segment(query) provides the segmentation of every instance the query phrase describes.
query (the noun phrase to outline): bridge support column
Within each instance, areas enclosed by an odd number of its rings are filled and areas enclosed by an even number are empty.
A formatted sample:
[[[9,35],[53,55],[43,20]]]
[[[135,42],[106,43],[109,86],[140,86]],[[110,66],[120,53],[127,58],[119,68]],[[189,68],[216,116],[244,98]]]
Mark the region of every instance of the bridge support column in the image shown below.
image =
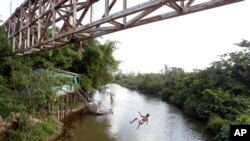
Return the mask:
[[[49,121],[51,110],[51,101],[47,101],[47,121]]]
[[[105,16],[106,18],[109,14],[109,0],[105,0]]]
[[[57,109],[57,120],[61,120],[60,117],[60,105],[59,96],[57,99],[58,104]]]
[[[127,8],[127,0],[123,0],[123,10],[126,10]],[[126,20],[126,18],[128,17],[124,16],[123,19],[123,23],[125,26],[126,23],[127,18]]]
[[[62,120],[63,118],[63,114],[62,111],[63,113],[62,109],[63,111],[62,105],[63,99],[60,95],[60,97],[58,97],[59,107],[59,120]]]
[[[68,112],[68,95],[66,93],[65,98],[65,103],[64,107],[65,105],[64,110],[64,118],[67,116]]]
[[[22,15],[19,17],[19,23],[20,25],[19,25],[19,29],[21,29],[23,24],[23,13],[22,10],[20,10],[20,14]],[[22,40],[22,32],[19,33],[19,45],[18,45],[18,49],[21,49],[23,40]],[[21,8],[22,9],[22,8]]]

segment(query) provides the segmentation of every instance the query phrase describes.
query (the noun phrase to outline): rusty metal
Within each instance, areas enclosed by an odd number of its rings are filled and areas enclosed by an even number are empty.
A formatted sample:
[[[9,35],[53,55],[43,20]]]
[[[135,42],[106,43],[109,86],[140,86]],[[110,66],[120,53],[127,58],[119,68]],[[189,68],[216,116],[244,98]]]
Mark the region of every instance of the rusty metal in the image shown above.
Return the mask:
[[[12,42],[14,54],[30,54],[39,52],[54,48],[61,47],[67,44],[81,42],[89,38],[93,38],[114,32],[142,25],[158,21],[176,17],[204,10],[229,4],[242,1],[242,0],[184,0],[140,0],[140,4],[130,6],[128,5],[135,0],[25,0],[15,11],[4,24],[8,32],[8,37]],[[118,9],[118,12],[112,12],[113,9]],[[99,14],[99,19],[95,14],[95,13]],[[160,12],[163,14],[154,14]],[[99,9],[103,6],[103,10]],[[92,18],[97,17],[97,19]]]

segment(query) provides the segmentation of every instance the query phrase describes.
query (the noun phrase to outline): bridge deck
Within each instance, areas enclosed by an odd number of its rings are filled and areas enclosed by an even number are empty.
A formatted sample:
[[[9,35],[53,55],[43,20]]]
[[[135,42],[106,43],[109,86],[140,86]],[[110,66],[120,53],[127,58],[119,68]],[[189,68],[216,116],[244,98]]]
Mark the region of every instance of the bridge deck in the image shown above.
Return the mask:
[[[78,43],[87,39],[96,37],[118,31],[142,25],[158,21],[180,16],[208,9],[241,1],[243,0],[142,0],[138,1],[130,0],[25,0],[23,4],[15,10],[15,11],[4,24],[6,25],[8,32],[8,37],[12,42],[14,54],[30,54],[39,52],[54,48],[61,47],[70,43]]]

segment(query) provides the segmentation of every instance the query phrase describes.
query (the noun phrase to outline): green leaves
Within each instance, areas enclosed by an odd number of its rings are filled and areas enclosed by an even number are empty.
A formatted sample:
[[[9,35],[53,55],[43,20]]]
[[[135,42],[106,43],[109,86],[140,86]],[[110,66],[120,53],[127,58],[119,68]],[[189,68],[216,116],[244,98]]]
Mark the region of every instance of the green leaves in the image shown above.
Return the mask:
[[[250,121],[250,51],[250,42],[245,40],[244,40],[236,45],[242,48],[240,51],[223,54],[220,61],[213,62],[210,67],[203,70],[196,70],[186,74],[182,69],[176,68],[168,68],[165,64],[164,69],[161,73],[153,74],[137,74],[133,73],[125,75],[120,73],[116,77],[119,83],[130,88],[137,87],[146,93],[158,94],[165,100],[182,107],[186,113],[191,114],[208,122],[208,130],[215,136],[214,140],[228,140],[229,130],[229,123],[248,124]],[[156,79],[158,75],[163,77],[160,79]],[[156,88],[158,89],[151,89]]]
[[[221,140],[225,141],[229,140],[229,121],[225,120],[220,117],[216,115],[212,116],[211,116],[208,123],[207,128],[210,132],[211,133],[214,135],[213,139],[216,140]]]
[[[21,119],[21,124],[26,125],[22,127],[24,128],[19,129],[15,132],[9,135],[7,139],[5,140],[10,141],[43,141],[48,139],[48,137],[56,133],[57,131],[57,123],[54,121],[53,120],[48,122],[43,122],[34,124],[26,123],[25,119],[23,119],[22,121]],[[27,116],[26,119],[28,119]]]
[[[88,93],[92,91],[92,81],[88,76],[83,74],[82,76],[81,74],[80,81],[81,87],[85,89],[84,90]]]
[[[4,56],[6,56],[10,54],[11,52],[12,54],[12,47],[11,49],[10,44],[8,40],[6,35],[8,34],[5,32],[5,28],[4,26],[0,26],[0,55],[2,56],[1,58]]]
[[[93,39],[89,40],[88,40],[83,44],[82,48],[84,49],[83,55],[82,53],[82,58],[80,58],[73,60],[73,63],[69,70],[77,73],[82,74],[81,85],[81,86],[85,88],[86,90],[91,91],[91,89],[100,89],[101,86],[111,81],[113,77],[112,73],[116,71],[118,66],[118,61],[116,61],[112,54],[115,48],[115,42],[113,42],[109,41],[102,45],[97,40]]]
[[[22,127],[10,136],[9,140],[46,140],[45,137],[56,132],[56,123],[39,123],[36,125],[26,124],[28,117],[23,115],[31,114],[33,116],[39,116],[44,108],[43,106],[56,97],[56,92],[57,92],[63,88],[70,89],[73,85],[76,90],[81,88],[87,92],[91,92],[95,89],[99,89],[103,85],[111,81],[113,77],[112,75],[117,69],[118,63],[113,56],[113,52],[116,47],[116,42],[108,41],[104,44],[99,43],[96,39],[86,40],[81,47],[71,44],[64,47],[53,50],[51,50],[38,54],[27,56],[11,56],[12,50],[10,43],[6,37],[6,33],[4,27],[0,26],[0,115],[5,118],[10,117],[12,112],[20,114],[22,119],[20,122]],[[73,83],[73,77],[64,77],[61,75],[54,77],[46,71],[51,68],[57,68],[70,71],[81,74],[81,78],[80,83],[81,85]],[[41,73],[35,73],[34,68],[43,68],[46,70]],[[48,36],[51,36],[51,30],[49,30]]]
[[[200,118],[207,119],[212,115],[216,114],[224,117],[227,115],[223,113],[229,112],[228,111],[227,107],[226,109],[227,103],[225,102],[229,101],[230,95],[230,94],[221,90],[216,90],[206,89],[201,93],[202,95],[202,97],[198,105],[197,106],[196,110]]]

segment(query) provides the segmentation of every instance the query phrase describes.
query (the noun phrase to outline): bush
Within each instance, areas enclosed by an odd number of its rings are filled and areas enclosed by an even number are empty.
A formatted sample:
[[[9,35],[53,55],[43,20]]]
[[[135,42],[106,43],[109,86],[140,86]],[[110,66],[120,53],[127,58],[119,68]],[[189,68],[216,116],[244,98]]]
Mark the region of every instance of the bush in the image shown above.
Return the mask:
[[[227,113],[228,115],[228,109],[226,105],[226,103],[229,99],[230,98],[230,94],[221,90],[215,90],[207,89],[202,92],[202,97],[200,102],[196,109],[198,114],[200,118],[208,119],[210,116],[211,115],[216,114],[220,116],[226,116]]]
[[[85,91],[89,93],[90,92],[91,92],[93,88],[92,87],[92,80],[86,75],[81,75],[81,76],[80,80],[81,79],[80,83],[81,87],[85,89]]]
[[[22,128],[17,129],[14,133],[10,134],[6,139],[8,141],[42,141],[46,140],[49,136],[56,133],[57,131],[57,123],[55,121],[51,121],[49,122],[45,122],[33,124],[30,124],[22,125]]]
[[[250,126],[250,114],[248,113],[240,115],[236,118],[237,125],[238,124],[249,124]]]
[[[221,129],[226,122],[221,117],[217,116],[212,116],[209,120],[207,127],[208,130],[211,130],[211,133],[216,134],[221,131]]]
[[[174,93],[168,88],[164,87],[162,91],[159,92],[160,97],[164,100],[168,100]]]
[[[7,118],[10,114],[11,112],[15,112],[17,113],[22,111],[24,111],[22,112],[27,111],[25,106],[24,103],[21,102],[21,98],[19,98],[13,97],[8,94],[1,94],[0,92],[0,114],[3,118]]]
[[[224,141],[225,139],[225,141],[229,139],[229,121],[225,120],[218,116],[212,116],[209,120],[207,127],[207,130],[214,135],[214,138],[212,139],[217,140]]]

